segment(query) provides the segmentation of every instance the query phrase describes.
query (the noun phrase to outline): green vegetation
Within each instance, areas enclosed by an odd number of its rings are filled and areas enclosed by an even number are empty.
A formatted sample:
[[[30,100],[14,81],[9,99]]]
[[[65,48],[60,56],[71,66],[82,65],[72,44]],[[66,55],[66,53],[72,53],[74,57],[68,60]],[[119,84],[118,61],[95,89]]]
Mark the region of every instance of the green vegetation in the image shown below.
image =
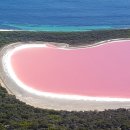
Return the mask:
[[[125,29],[127,30],[112,30],[98,31],[80,32],[74,32],[70,33],[58,32],[25,32],[16,31],[12,32],[0,32],[0,46],[4,45],[8,43],[11,43],[21,41],[41,41],[56,42],[67,43],[71,45],[72,46],[82,45],[91,44],[95,42],[97,42],[110,39],[123,38],[130,38],[130,29]]]
[[[21,102],[14,97],[16,96],[9,95],[4,88],[0,87],[0,130],[130,130],[130,110],[123,109],[113,110],[106,110],[102,112],[94,111],[77,112],[71,111],[73,112],[61,111],[47,110],[35,108],[31,106],[24,104],[26,103]]]
[[[130,130],[130,110],[125,109],[121,108],[116,110],[106,110],[102,112],[94,111],[77,112],[71,111],[73,112],[61,111],[47,110],[43,109],[35,108],[24,103],[16,99],[15,96],[9,95],[5,89],[1,87],[0,88],[0,130]],[[7,44],[20,41],[43,41],[60,42],[67,43],[73,46],[87,44],[91,44],[97,41],[108,40],[106,39],[117,38],[130,38],[130,30],[111,30],[106,31],[100,31],[67,33],[58,33],[36,32],[0,32],[0,45],[1,47]]]

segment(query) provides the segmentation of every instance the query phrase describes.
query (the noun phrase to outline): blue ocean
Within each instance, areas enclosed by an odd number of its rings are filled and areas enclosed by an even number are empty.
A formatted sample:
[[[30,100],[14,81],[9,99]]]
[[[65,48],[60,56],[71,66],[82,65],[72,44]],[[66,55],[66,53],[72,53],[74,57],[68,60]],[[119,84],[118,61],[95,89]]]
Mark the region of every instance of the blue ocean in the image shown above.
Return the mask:
[[[66,32],[75,31],[83,31],[98,30],[111,29],[130,28],[130,0],[0,0],[0,29],[26,30],[39,31],[62,31]]]

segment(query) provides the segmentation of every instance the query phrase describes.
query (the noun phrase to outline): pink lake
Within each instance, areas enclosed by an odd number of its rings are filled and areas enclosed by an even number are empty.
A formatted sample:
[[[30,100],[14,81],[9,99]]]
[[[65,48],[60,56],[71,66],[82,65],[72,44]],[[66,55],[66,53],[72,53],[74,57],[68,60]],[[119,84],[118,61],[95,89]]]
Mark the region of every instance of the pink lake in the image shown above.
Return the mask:
[[[121,40],[123,41],[110,42],[103,44],[99,46],[83,48],[82,49],[78,48],[74,49],[63,49],[49,45],[46,47],[31,47],[22,49],[15,51],[11,57],[11,63],[13,70],[18,78],[25,84],[30,87],[39,91],[44,92],[49,92],[59,94],[79,95],[84,96],[102,97],[123,98],[130,98],[130,41],[125,41]]]

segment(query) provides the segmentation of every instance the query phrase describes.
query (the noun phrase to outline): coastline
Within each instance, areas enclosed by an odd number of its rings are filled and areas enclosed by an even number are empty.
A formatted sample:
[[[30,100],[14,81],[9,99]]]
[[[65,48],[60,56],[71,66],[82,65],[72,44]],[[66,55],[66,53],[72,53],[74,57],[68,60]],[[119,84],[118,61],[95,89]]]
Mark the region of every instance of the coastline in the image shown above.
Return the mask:
[[[43,31],[48,32],[78,32],[89,31],[104,30],[114,29],[118,29],[119,28],[115,28],[110,26],[70,26],[54,25],[40,25],[26,24],[22,25],[16,24],[5,24],[13,29],[10,30],[14,30],[17,29],[15,30],[26,31],[32,31],[36,32],[41,31],[45,32]],[[4,31],[5,29],[7,32],[8,28],[6,30],[6,28],[4,29],[0,29],[0,30]]]
[[[6,32],[11,31],[20,31],[18,30],[7,29],[0,29],[0,32],[8,31]]]
[[[11,94],[15,95],[16,97],[17,98],[22,101],[35,107],[43,108],[46,109],[65,110],[71,111],[73,110],[77,111],[92,110],[97,110],[101,111],[105,109],[114,109],[122,107],[129,108],[130,108],[130,100],[126,100],[125,98],[125,101],[120,99],[120,101],[118,100],[112,99],[114,100],[110,100],[107,98],[104,100],[96,97],[94,98],[90,97],[84,98],[78,97],[77,100],[74,100],[75,96],[70,100],[67,95],[66,97],[68,98],[59,98],[55,95],[45,96],[40,96],[32,94],[24,90],[17,86],[17,85],[11,78],[8,74],[4,72],[3,61],[2,62],[1,60],[0,65],[3,69],[2,68],[3,72],[0,72],[0,76],[3,82],[2,83],[8,88],[7,86],[10,85],[9,88],[10,86],[9,90],[11,90]],[[4,47],[1,51],[1,57],[3,57],[6,51],[7,54],[8,52],[8,51],[18,46],[23,45],[20,41],[19,43],[15,43]],[[94,45],[98,46],[103,44],[105,42],[121,40],[123,39],[110,39],[112,40],[103,41],[95,44]],[[67,45],[68,44],[63,44],[62,49],[67,49],[70,47],[65,45]],[[37,44],[43,44],[43,42],[37,42]],[[60,45],[57,43],[51,43],[53,44]],[[27,43],[26,44],[28,44],[33,43],[31,42]],[[124,39],[125,40],[130,40],[130,39]],[[71,46],[70,49],[72,49]],[[86,47],[88,47],[87,45]],[[96,100],[97,98],[97,102]],[[45,42],[44,43],[45,45]],[[25,42],[24,44],[25,45]]]
[[[34,32],[46,32],[61,33],[73,33],[78,32],[80,33],[85,32],[100,31],[108,31],[117,30],[115,31],[122,30],[129,30],[130,28],[130,27],[121,27],[123,28],[119,27],[120,28],[105,26],[101,27],[91,26],[80,26],[82,27],[70,26],[71,27],[67,26],[69,27],[64,26],[66,27],[62,26],[64,27],[60,26],[48,26],[34,27],[30,26],[28,27],[24,26],[26,27],[22,26],[24,27],[20,26],[13,26],[15,27],[14,29],[10,29],[6,28],[8,29],[2,29],[1,27],[0,32],[2,32],[7,31],[5,32],[12,31],[19,31],[23,32],[21,31],[25,32],[23,31]],[[18,29],[15,29],[16,27]],[[11,27],[13,27],[12,25]]]

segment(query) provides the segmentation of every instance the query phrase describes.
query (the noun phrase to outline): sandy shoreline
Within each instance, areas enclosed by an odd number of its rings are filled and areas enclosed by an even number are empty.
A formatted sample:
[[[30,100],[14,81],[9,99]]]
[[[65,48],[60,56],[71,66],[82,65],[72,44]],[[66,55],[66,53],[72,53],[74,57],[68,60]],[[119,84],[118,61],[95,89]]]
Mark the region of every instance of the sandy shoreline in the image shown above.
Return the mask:
[[[10,94],[12,94],[16,96],[16,98],[33,106],[36,107],[47,109],[63,110],[67,110],[69,111],[73,110],[77,111],[86,110],[99,110],[101,111],[105,109],[109,109],[126,108],[130,108],[130,100],[126,100],[126,99],[121,101],[115,100],[115,102],[113,98],[113,101],[109,100],[107,102],[107,98],[104,102],[104,100],[98,100],[98,98],[88,99],[87,97],[86,100],[82,100],[84,99],[80,97],[76,100],[74,100],[75,96],[74,98],[70,100],[70,98],[58,98],[55,96],[41,96],[32,94],[17,86],[17,85],[8,74],[6,68],[3,63],[3,56],[7,53],[14,48],[23,44],[23,43],[20,42],[19,43],[15,43],[4,47],[3,49],[2,47],[0,54],[2,59],[0,63],[1,68],[2,68],[0,72],[1,83],[3,84],[2,86],[6,88]],[[59,46],[64,49],[75,49],[73,47],[69,48],[70,47],[66,44],[63,44]],[[97,46],[110,41],[114,41],[112,40],[108,40],[106,41],[101,42],[94,44]],[[35,44],[48,44],[49,43],[39,42],[35,42]],[[114,39],[115,41],[120,40],[130,40],[130,39]],[[50,43],[58,46],[60,45],[57,43]],[[34,44],[33,42],[28,42],[30,43],[24,43],[25,44]],[[85,47],[84,45],[83,48]],[[93,46],[88,46],[91,47]],[[98,101],[95,100],[97,99]]]
[[[16,32],[22,31],[20,32],[25,31],[27,30],[21,30],[9,29],[0,29],[0,32],[13,32],[18,31]]]
[[[15,30],[12,30],[12,29],[0,29],[0,31],[15,31]],[[17,31],[17,30],[16,31]]]

